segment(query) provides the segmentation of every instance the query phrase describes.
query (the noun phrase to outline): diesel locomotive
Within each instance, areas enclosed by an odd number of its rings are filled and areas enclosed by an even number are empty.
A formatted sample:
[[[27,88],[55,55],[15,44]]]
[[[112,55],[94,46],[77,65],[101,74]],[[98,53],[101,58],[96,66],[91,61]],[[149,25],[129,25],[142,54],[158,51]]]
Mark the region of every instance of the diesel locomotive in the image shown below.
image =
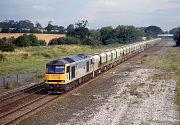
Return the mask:
[[[108,70],[126,60],[150,47],[151,47],[158,43],[161,39],[160,38],[147,41],[138,42],[131,44],[112,49],[105,50],[104,52],[97,53],[93,55],[87,55],[83,54],[70,56],[54,60],[47,63],[46,66],[45,80],[44,84],[46,85],[47,89],[56,91],[63,90],[68,90],[72,88],[77,85],[87,81],[91,79]]]

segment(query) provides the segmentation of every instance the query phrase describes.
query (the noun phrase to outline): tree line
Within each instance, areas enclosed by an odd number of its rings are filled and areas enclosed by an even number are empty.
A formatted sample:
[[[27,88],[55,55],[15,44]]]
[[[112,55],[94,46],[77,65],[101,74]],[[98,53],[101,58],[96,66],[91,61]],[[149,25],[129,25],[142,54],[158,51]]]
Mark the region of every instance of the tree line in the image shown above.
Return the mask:
[[[66,38],[58,38],[54,39],[49,42],[49,45],[53,45],[70,44],[74,44],[93,45],[105,45],[117,43],[124,44],[130,43],[142,40],[143,37],[146,37],[147,39],[156,38],[158,34],[164,33],[163,32],[161,28],[156,26],[142,27],[141,28],[132,26],[124,25],[120,25],[115,28],[114,28],[111,26],[103,27],[99,29],[95,30],[91,30],[87,28],[88,22],[87,20],[81,20],[74,24],[76,25],[70,24],[67,28]]]
[[[120,25],[114,28],[110,26],[103,27],[99,29],[93,29],[93,30],[88,28],[88,21],[86,20],[80,20],[74,24],[70,24],[67,28],[63,28],[62,26],[55,26],[50,23],[52,22],[49,22],[47,27],[45,27],[46,30],[52,33],[52,29],[62,29],[62,32],[66,34],[66,37],[53,39],[50,41],[48,45],[53,45],[72,44],[76,44],[89,45],[96,46],[100,45],[117,44],[115,43],[121,44],[125,44],[132,43],[138,41],[143,40],[143,38],[149,39],[158,37],[157,36],[157,35],[163,33],[162,29],[160,27],[154,26],[143,27],[139,27],[124,25]],[[36,46],[45,45],[45,42],[36,38],[36,36],[32,35],[33,34],[29,35],[24,34],[24,35],[19,37],[15,39],[16,38],[5,39],[7,38],[0,39],[0,50],[5,51],[13,51],[15,47],[19,47]],[[23,21],[20,21],[15,23],[14,21],[7,21],[2,23],[1,21],[0,26],[1,28],[2,26],[2,29],[6,27],[15,27],[15,26],[19,28],[29,28],[31,32],[34,24],[27,20]],[[35,28],[38,29],[42,28],[41,24],[37,22]],[[12,24],[11,25],[11,26],[4,25],[8,23]]]
[[[42,27],[42,25],[38,22],[37,21],[34,25],[31,21],[27,20],[13,21],[15,20],[4,20],[6,21],[1,21],[0,24],[0,32],[3,33],[40,33],[57,34],[64,34],[66,33],[66,29],[62,26],[54,25],[53,26],[52,21],[49,21],[47,26],[46,27]]]

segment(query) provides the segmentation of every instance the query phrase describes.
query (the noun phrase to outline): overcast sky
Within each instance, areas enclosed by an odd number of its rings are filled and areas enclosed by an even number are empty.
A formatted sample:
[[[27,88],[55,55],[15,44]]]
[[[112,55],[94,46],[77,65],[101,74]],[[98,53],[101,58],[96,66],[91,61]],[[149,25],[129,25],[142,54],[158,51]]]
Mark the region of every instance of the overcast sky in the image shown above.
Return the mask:
[[[108,26],[110,25],[114,27],[118,25],[125,25],[144,26],[155,25],[160,26],[163,30],[169,29],[180,26],[180,0],[0,0],[0,20],[11,19],[17,20],[28,19],[34,22],[39,21],[43,26],[47,25],[48,21],[52,21],[52,25],[53,24],[61,25],[66,27],[69,24],[73,24],[79,20],[83,19],[89,21],[89,28],[99,28],[104,26]]]

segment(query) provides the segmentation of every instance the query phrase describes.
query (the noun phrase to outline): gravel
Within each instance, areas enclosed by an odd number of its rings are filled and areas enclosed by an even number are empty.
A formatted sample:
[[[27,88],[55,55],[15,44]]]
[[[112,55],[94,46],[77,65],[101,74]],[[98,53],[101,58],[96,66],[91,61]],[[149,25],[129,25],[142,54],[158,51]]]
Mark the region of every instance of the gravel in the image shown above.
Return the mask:
[[[159,71],[152,69],[138,69],[132,72],[124,72],[120,74],[115,75],[121,75],[126,76],[126,78],[118,79],[114,82],[118,83],[112,88],[113,94],[106,99],[106,103],[97,107],[95,113],[93,108],[95,108],[90,106],[81,112],[75,115],[74,117],[64,124],[65,125],[73,124],[84,125],[127,125],[131,124],[138,125],[144,124],[161,125],[171,125],[179,123],[178,116],[178,111],[175,106],[174,101],[175,94],[174,92],[175,88],[175,84],[176,84],[174,80],[169,80],[163,81],[165,80],[152,81],[151,76],[152,78],[153,74],[159,72]],[[90,115],[85,115],[90,113],[91,111]],[[63,123],[58,123],[61,124]]]

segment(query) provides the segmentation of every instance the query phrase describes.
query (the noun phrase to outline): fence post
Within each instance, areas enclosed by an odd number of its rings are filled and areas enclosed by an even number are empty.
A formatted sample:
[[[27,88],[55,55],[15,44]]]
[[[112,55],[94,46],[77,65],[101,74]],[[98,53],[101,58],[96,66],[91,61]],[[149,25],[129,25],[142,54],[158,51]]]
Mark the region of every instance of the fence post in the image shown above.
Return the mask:
[[[36,80],[38,80],[39,74],[37,70],[36,75]]]
[[[17,73],[17,85],[19,82],[19,75]]]
[[[3,77],[3,85],[5,88],[5,77]]]

